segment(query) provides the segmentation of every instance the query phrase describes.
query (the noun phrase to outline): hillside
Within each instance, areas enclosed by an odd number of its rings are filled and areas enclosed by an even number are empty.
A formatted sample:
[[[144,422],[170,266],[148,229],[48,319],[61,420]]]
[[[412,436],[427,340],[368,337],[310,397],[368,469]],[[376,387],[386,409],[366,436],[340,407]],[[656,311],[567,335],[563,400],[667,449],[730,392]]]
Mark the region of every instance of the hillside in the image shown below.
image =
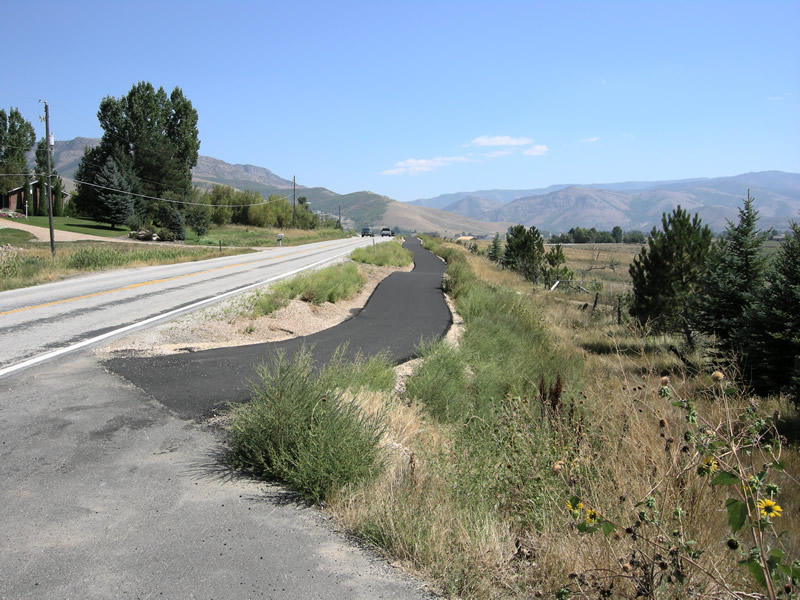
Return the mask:
[[[499,189],[452,193],[401,204],[385,196],[367,191],[339,194],[326,188],[297,185],[297,196],[305,196],[313,209],[337,217],[341,214],[343,221],[353,227],[385,225],[415,231],[437,231],[450,234],[468,233],[482,235],[504,232],[509,224],[520,223],[553,232],[565,231],[576,226],[609,230],[618,225],[626,229],[647,230],[660,223],[661,215],[679,206],[696,213],[715,231],[723,230],[728,220],[735,220],[742,200],[749,188],[760,216],[760,228],[786,229],[790,220],[800,219],[800,174],[775,171],[766,171],[719,178],[701,178],[667,181],[633,181],[584,185],[552,185],[548,187],[523,190],[507,190]],[[263,167],[229,163],[209,156],[200,156],[193,172],[193,182],[204,189],[217,184],[258,192],[265,197],[276,194],[291,198],[292,182]],[[73,177],[85,147],[92,147],[100,141],[96,138],[77,138],[67,141],[56,141],[53,164],[61,176]],[[65,180],[66,188],[72,190],[71,181]]]

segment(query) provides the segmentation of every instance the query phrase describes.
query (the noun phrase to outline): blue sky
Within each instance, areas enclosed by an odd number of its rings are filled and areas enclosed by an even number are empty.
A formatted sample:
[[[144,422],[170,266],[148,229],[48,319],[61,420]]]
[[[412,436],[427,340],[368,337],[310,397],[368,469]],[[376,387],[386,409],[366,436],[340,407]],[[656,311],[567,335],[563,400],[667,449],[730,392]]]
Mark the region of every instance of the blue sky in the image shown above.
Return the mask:
[[[5,42],[0,107],[17,107],[43,136],[41,97],[50,104],[52,130],[58,140],[102,135],[95,113],[103,96],[122,97],[140,80],[171,90],[178,85],[199,111],[200,153],[230,162],[262,166],[304,185],[326,187],[340,193],[368,190],[405,201],[459,191],[536,188],[561,183],[592,183],[724,176],[763,170],[800,171],[800,4],[797,0],[749,2],[577,2],[433,1],[239,2],[169,1],[111,2],[4,0],[3,22],[21,35]]]

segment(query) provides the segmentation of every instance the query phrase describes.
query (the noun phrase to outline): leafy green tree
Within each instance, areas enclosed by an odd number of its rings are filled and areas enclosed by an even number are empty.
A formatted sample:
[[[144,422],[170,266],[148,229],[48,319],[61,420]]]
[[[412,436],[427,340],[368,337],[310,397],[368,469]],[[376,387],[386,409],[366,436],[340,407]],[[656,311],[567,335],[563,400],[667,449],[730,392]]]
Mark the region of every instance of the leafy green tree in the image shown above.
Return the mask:
[[[191,200],[192,204],[186,207],[185,214],[186,225],[192,228],[199,238],[205,235],[210,228],[212,211],[208,201],[208,196],[197,188],[193,188]]]
[[[234,189],[228,186],[218,185],[214,185],[208,195],[211,207],[211,220],[215,225],[220,226],[230,223],[232,216],[232,210],[230,206],[233,202]]]
[[[102,207],[98,220],[109,223],[114,229],[119,225],[127,223],[134,211],[134,200],[130,193],[130,185],[117,166],[113,158],[109,157],[97,176],[96,181],[99,188],[98,196]]]
[[[516,225],[509,228],[506,237],[506,244],[503,259],[504,266],[519,273],[528,280],[538,283],[542,275],[545,251],[543,238],[535,226],[531,226],[527,231],[523,225]]]
[[[623,239],[623,243],[640,244],[645,243],[646,239],[645,235],[640,231],[630,231],[625,233]]]
[[[796,403],[800,404],[800,223],[791,223],[790,233],[782,243],[766,273],[766,285],[761,288],[761,293],[750,314],[753,325],[749,360],[752,364],[753,382],[757,390],[763,393],[783,391],[789,395]]]
[[[615,243],[622,243],[623,239],[623,231],[620,226],[616,226],[612,229],[611,234]]]
[[[761,250],[767,234],[756,229],[758,217],[748,190],[748,195],[739,211],[739,221],[735,224],[728,221],[725,236],[712,246],[707,259],[707,273],[698,288],[694,310],[695,327],[700,331],[715,335],[718,348],[725,358],[735,357],[740,366],[745,367],[745,350],[751,335],[749,314],[763,288],[766,259]]]
[[[502,250],[500,238],[499,234],[496,233],[493,239],[491,244],[488,249],[488,253],[487,258],[493,262],[499,262],[502,257]]]
[[[157,90],[150,83],[141,82],[132,87],[128,94],[120,98],[106,97],[100,103],[98,119],[104,131],[99,146],[86,150],[76,173],[76,179],[80,181],[78,188],[79,207],[82,212],[92,215],[100,215],[104,210],[98,190],[93,185],[110,157],[130,186],[130,192],[139,195],[135,202],[136,220],[145,225],[177,230],[178,219],[171,214],[183,205],[176,203],[170,211],[161,206],[166,195],[171,192],[172,198],[184,201],[191,197],[191,169],[197,164],[199,145],[196,110],[177,86],[169,96],[162,87]],[[169,220],[173,228],[167,227],[167,223],[160,221],[162,217]]]
[[[5,195],[11,190],[23,185],[25,176],[28,172],[26,153],[34,146],[36,138],[33,126],[26,120],[16,108],[11,108],[8,113],[4,109],[0,109],[0,176],[0,195]]]
[[[692,314],[693,298],[705,274],[706,259],[712,239],[712,234],[708,226],[703,226],[697,214],[691,219],[687,211],[678,206],[670,215],[662,214],[662,230],[653,229],[647,246],[642,248],[629,268],[633,286],[633,297],[630,309],[631,314],[642,324],[649,323],[655,332],[681,332],[690,348],[694,346],[694,335]]]

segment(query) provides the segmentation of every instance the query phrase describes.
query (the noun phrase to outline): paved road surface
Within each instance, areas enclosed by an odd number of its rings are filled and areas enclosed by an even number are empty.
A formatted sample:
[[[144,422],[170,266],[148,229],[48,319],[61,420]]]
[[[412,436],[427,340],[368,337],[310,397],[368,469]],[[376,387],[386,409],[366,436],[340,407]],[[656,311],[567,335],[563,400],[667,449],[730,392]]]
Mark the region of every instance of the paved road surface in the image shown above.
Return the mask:
[[[386,350],[395,362],[402,362],[414,356],[422,339],[429,341],[442,336],[451,324],[451,316],[441,291],[441,281],[445,266],[441,260],[423,248],[418,239],[409,239],[404,245],[414,253],[415,269],[410,272],[395,272],[379,284],[363,310],[353,318],[335,327],[316,334],[284,341],[157,357],[114,358],[104,363],[108,369],[124,377],[185,418],[208,416],[220,404],[245,401],[249,396],[250,383],[255,377],[255,367],[265,362],[269,353],[282,350],[291,355],[304,346],[312,350],[312,356],[317,364],[325,364],[337,348],[347,343],[347,356],[351,357],[358,353],[367,357]]]
[[[149,598],[331,600],[428,599],[419,582],[401,575],[333,529],[332,523],[317,511],[294,502],[281,488],[244,480],[227,480],[220,475],[215,457],[220,444],[213,430],[203,425],[180,419],[140,390],[103,369],[87,351],[66,356],[0,380],[0,596],[3,600]]]
[[[92,354],[83,350],[0,378],[0,527],[0,599],[78,598],[85,599],[128,598],[321,599],[430,599],[419,582],[395,572],[382,561],[336,532],[325,516],[298,503],[280,487],[229,478],[219,471],[217,433],[207,425],[181,419],[146,393],[98,364]],[[422,271],[414,276],[433,285],[441,276]]]
[[[358,247],[373,244],[371,239],[349,238],[283,248],[271,248],[251,254],[169,265],[111,270],[17,290],[11,290],[0,293],[0,357],[0,377],[15,369],[26,368],[38,361],[51,359],[53,353],[72,351],[76,346],[93,345],[132,329],[170,317],[203,303],[214,302],[251,286],[257,286],[304,269],[340,260]]]

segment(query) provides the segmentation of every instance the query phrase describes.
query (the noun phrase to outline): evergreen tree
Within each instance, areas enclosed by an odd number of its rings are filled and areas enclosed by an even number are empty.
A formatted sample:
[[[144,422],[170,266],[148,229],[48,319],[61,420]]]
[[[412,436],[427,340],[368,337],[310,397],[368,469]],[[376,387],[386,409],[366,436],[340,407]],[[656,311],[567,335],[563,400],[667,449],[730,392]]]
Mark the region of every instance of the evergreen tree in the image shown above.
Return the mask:
[[[566,266],[566,259],[561,244],[557,244],[548,250],[545,256],[545,265],[543,271],[543,278],[546,286],[550,286],[554,285],[556,281],[563,280],[567,280],[572,278],[573,274]]]
[[[101,221],[109,223],[114,229],[118,225],[125,224],[132,215],[134,208],[134,201],[130,193],[130,185],[110,156],[96,177],[97,186],[101,186],[97,194],[99,203],[97,215]]]
[[[53,188],[53,215],[58,217],[63,216],[64,212],[62,193],[62,182],[60,177],[55,178],[55,182]]]
[[[38,187],[38,200],[36,210],[36,216],[47,216],[48,212],[47,206],[48,206],[47,188],[46,183],[46,178],[40,178],[37,185]]]
[[[528,280],[538,284],[543,272],[544,254],[544,241],[536,226],[531,226],[527,231],[523,225],[516,225],[509,228],[506,238],[506,244],[503,259],[504,266],[519,273]]]
[[[753,334],[749,357],[752,364],[753,382],[757,390],[762,393],[786,392],[796,403],[800,404],[800,224],[792,222],[790,234],[782,243],[766,274],[766,284],[752,310]]]
[[[633,286],[633,296],[630,312],[641,324],[649,323],[655,332],[681,332],[690,348],[694,345],[694,332],[692,326],[692,299],[705,273],[705,262],[712,239],[711,229],[702,225],[697,215],[690,219],[689,214],[678,206],[670,215],[662,214],[662,230],[653,229],[647,246],[642,248],[629,268]]]
[[[739,211],[739,221],[735,224],[729,221],[723,238],[713,245],[707,258],[707,273],[698,289],[694,310],[695,327],[700,331],[715,335],[718,348],[724,358],[735,357],[741,367],[745,369],[745,349],[751,334],[748,315],[763,287],[766,258],[760,253],[766,234],[756,229],[759,213],[753,208],[754,199],[748,195]]]
[[[500,262],[502,255],[502,251],[500,237],[497,232],[493,239],[491,244],[488,249],[488,259],[494,262]]]

